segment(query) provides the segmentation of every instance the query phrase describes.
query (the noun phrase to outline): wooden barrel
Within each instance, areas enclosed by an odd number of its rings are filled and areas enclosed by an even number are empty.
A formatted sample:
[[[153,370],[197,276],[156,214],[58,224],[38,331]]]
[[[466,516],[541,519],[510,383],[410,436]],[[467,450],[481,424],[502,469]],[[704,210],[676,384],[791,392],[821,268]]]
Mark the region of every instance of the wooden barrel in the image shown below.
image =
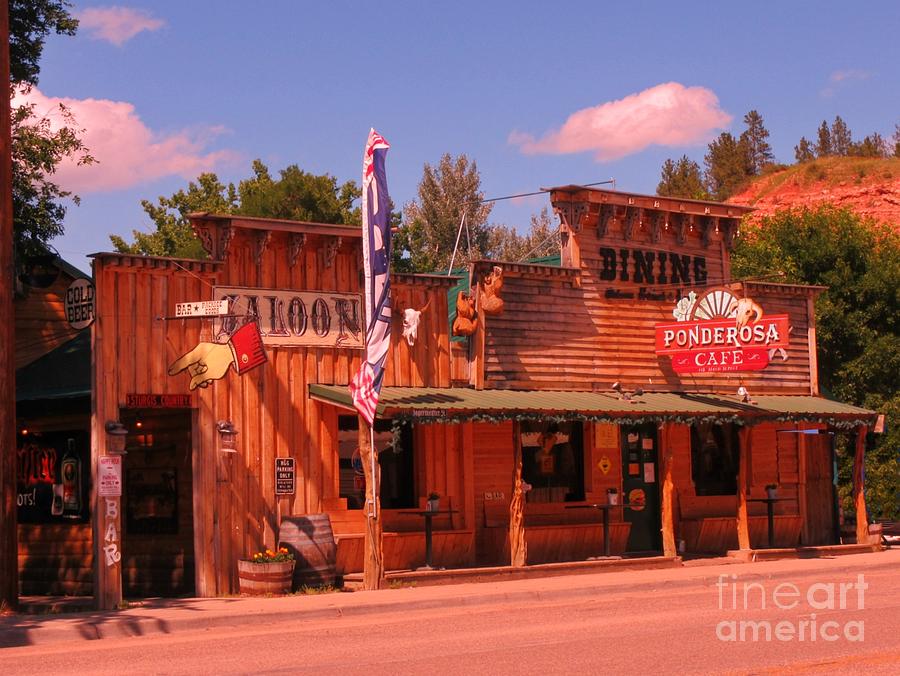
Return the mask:
[[[283,517],[279,528],[279,547],[285,547],[294,554],[296,563],[294,568],[293,579],[294,588],[320,586],[332,586],[335,582],[336,547],[329,517],[325,514],[309,514],[311,515]]]
[[[259,563],[247,560],[238,560],[238,567],[240,592],[245,594],[256,595],[285,594],[291,592],[292,580],[293,562],[281,562]]]

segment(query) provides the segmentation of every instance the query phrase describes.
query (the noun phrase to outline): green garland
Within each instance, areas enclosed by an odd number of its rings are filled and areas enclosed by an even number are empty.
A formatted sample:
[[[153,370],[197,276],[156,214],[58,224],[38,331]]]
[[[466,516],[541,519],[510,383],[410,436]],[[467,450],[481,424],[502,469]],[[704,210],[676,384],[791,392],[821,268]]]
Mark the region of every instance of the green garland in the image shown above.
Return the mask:
[[[672,414],[656,414],[637,417],[629,417],[576,413],[554,414],[508,411],[510,412],[492,413],[475,412],[457,415],[421,416],[406,413],[394,416],[392,420],[392,444],[397,448],[403,424],[459,424],[469,422],[486,422],[496,424],[511,421],[524,421],[557,422],[576,421],[622,425],[639,425],[647,423],[666,423],[680,425],[692,425],[698,423],[729,424],[743,426],[769,422],[781,422],[826,424],[841,430],[849,430],[873,424],[871,420],[864,418],[843,419],[824,415],[785,414],[779,415],[761,415],[750,418],[736,414],[725,415],[717,414],[700,414],[694,415]]]

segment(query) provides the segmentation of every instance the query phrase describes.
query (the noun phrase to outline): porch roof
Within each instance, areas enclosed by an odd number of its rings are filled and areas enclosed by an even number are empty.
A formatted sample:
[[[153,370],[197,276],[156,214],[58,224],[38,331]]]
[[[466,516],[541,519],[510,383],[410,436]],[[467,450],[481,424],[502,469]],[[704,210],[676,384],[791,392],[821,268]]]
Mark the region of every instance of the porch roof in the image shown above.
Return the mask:
[[[640,421],[691,422],[697,420],[715,420],[719,422],[746,422],[768,420],[788,420],[823,423],[847,427],[874,422],[875,412],[813,396],[759,396],[746,403],[737,397],[707,394],[648,392],[626,398],[615,393],[575,391],[519,390],[477,390],[469,388],[399,387],[382,387],[376,414],[379,418],[394,417],[412,419],[420,423],[507,419],[566,418],[613,422]],[[309,391],[312,398],[355,411],[347,386],[310,384]]]

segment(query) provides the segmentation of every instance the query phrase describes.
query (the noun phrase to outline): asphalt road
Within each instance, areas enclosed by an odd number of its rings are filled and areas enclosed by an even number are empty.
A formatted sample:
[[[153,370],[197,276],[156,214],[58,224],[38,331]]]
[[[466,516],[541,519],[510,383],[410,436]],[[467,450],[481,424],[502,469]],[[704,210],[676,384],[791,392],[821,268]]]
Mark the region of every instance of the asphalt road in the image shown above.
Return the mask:
[[[372,593],[401,599],[400,603],[361,612],[292,620],[293,615],[257,616],[258,622],[236,613],[232,624],[124,638],[41,644],[0,650],[0,673],[5,674],[340,674],[487,674],[702,673],[837,673],[896,674],[900,669],[900,571],[876,556],[847,558],[845,566],[812,561],[793,569],[774,563],[722,566],[704,571],[652,571],[573,577],[551,583],[535,579],[496,586],[465,585],[466,603],[439,603],[449,588],[421,588]],[[515,591],[504,595],[503,585]],[[366,598],[362,594],[340,596]]]

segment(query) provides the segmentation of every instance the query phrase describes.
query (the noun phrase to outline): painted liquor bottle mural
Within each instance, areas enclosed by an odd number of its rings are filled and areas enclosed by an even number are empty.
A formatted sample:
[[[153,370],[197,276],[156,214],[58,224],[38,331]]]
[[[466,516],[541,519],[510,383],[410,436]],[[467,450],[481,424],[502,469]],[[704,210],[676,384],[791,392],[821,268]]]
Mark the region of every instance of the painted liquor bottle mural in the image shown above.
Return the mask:
[[[763,370],[776,355],[786,361],[790,329],[787,315],[766,315],[760,305],[748,297],[738,298],[728,289],[713,289],[699,296],[692,291],[678,302],[673,312],[676,322],[656,325],[656,355],[670,355],[674,371],[678,373],[702,373]]]

